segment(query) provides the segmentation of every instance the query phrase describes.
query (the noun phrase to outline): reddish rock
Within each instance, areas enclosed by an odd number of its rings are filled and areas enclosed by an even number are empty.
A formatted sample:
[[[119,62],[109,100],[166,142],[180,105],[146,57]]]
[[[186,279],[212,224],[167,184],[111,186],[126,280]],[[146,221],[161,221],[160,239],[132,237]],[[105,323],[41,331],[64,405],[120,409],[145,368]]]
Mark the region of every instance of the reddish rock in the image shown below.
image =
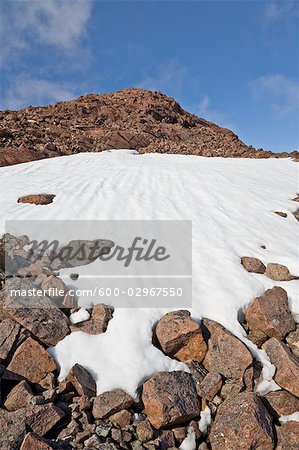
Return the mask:
[[[19,448],[24,436],[26,432],[26,427],[24,410],[20,408],[20,410],[12,412],[8,412],[0,409],[0,450],[14,450]]]
[[[6,400],[4,404],[5,408],[9,411],[14,411],[21,408],[27,408],[34,395],[31,388],[27,382],[23,380],[12,389],[8,395]]]
[[[272,338],[263,345],[263,349],[265,349],[270,359],[271,363],[275,365],[276,371],[274,377],[275,382],[280,386],[288,391],[295,396],[299,397],[299,359],[294,356],[286,345],[275,338]]]
[[[253,361],[251,353],[244,344],[221,325],[218,323],[210,320],[204,319],[204,324],[210,333],[210,337],[208,343],[208,351],[204,363],[205,367],[210,371],[215,371],[227,378],[233,378],[235,379],[242,378],[247,367],[252,365]]]
[[[44,279],[41,283],[41,289],[45,292],[47,296],[55,301],[60,301],[62,302],[64,298],[66,290],[66,286],[65,285],[61,279],[53,275],[51,275]]]
[[[127,427],[131,424],[132,420],[132,413],[126,410],[122,410],[114,414],[109,417],[109,420],[114,426],[118,426],[123,429]]]
[[[66,414],[59,408],[53,404],[49,403],[50,404],[38,405],[32,407],[26,411],[26,423],[32,430],[34,432],[41,436],[43,436],[55,426]]]
[[[154,434],[152,427],[149,421],[150,420],[145,419],[137,423],[136,428],[136,435],[139,441],[144,442],[146,442],[152,439]]]
[[[51,194],[34,194],[32,195],[24,196],[19,198],[18,201],[18,203],[26,203],[38,205],[46,205],[53,202],[53,200],[55,197],[55,195]]]
[[[275,281],[289,281],[293,278],[292,277],[287,267],[283,265],[275,263],[269,263],[266,268],[265,275],[266,276],[271,279]]]
[[[68,381],[73,385],[77,392],[80,396],[95,397],[96,395],[96,384],[92,376],[89,371],[79,364],[75,364],[70,371],[67,377],[67,381]]]
[[[246,270],[251,273],[259,273],[263,274],[265,272],[266,268],[264,264],[258,258],[250,257],[242,257],[241,259],[241,263]]]
[[[51,450],[56,448],[52,442],[51,444],[51,441],[41,438],[38,434],[32,432],[28,432],[30,433],[27,433],[22,443],[20,450]]]
[[[299,422],[295,421],[290,421],[283,424],[280,427],[276,427],[277,435],[278,440],[276,450],[295,450],[299,449]]]
[[[159,372],[143,384],[142,399],[147,417],[151,423],[156,428],[160,428],[165,426],[181,424],[189,421],[199,415],[200,411],[200,404],[191,375],[187,373],[178,371],[172,372]]]
[[[67,291],[65,294],[63,301],[63,306],[70,309],[74,309],[78,307],[78,303],[76,297],[72,291]]]
[[[35,340],[29,337],[28,339],[18,347],[12,359],[7,368],[8,370],[21,376],[34,383],[38,383],[49,373],[57,369],[56,363],[47,351]]]
[[[250,330],[247,335],[248,339],[252,341],[253,343],[259,347],[263,346],[262,345],[268,338],[267,334],[264,333],[264,332],[257,330]]]
[[[204,359],[207,350],[207,346],[202,335],[199,325],[190,317],[190,312],[183,310],[170,312],[160,319],[155,329],[156,337],[164,353],[181,361],[196,360],[200,362]]]
[[[18,275],[22,277],[36,277],[41,274],[42,274],[44,265],[44,263],[42,260],[38,260],[26,267],[23,267],[18,270]]]
[[[266,290],[263,295],[254,299],[250,305],[245,309],[245,319],[250,330],[263,333],[270,337],[275,337],[281,341],[290,331],[294,330],[296,326],[288,305],[288,297],[286,291],[280,287],[276,287]]]
[[[299,399],[294,396],[288,392],[283,390],[278,391],[270,392],[264,396],[269,406],[268,410],[270,410],[278,417],[285,415],[285,416],[290,415],[299,410]]]
[[[8,356],[16,342],[18,336],[21,328],[15,321],[8,319],[4,319],[0,324],[0,363],[4,361]]]
[[[90,317],[87,321],[81,322],[70,327],[72,332],[78,331],[82,331],[89,334],[93,335],[100,334],[106,331],[108,324],[111,319],[113,314],[114,308],[110,306],[102,304],[97,304],[92,308]]]
[[[296,328],[296,330],[290,333],[286,338],[287,343],[288,345],[291,349],[294,355],[299,358],[299,325],[297,325]]]
[[[262,402],[256,394],[246,392],[242,392],[236,396],[230,398],[220,405],[217,412],[215,420],[212,424],[210,434],[210,441],[213,450],[248,450],[252,449],[269,450],[273,450],[274,446],[274,438],[272,426],[272,419]]]
[[[222,379],[221,375],[217,372],[209,372],[205,377],[201,383],[196,386],[197,393],[198,393],[200,397],[209,401],[212,401],[215,396],[221,388],[222,384]]]
[[[106,418],[115,413],[120,411],[120,410],[129,408],[134,402],[131,396],[121,389],[113,389],[115,390],[108,391],[101,394],[95,398],[93,406],[92,413],[95,419],[102,419]]]

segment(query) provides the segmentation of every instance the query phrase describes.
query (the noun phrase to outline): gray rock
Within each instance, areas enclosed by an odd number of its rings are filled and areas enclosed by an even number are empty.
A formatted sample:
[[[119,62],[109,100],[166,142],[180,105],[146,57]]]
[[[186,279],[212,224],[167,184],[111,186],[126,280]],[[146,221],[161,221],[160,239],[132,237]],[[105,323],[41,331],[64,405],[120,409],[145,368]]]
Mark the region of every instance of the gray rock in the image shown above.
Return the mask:
[[[23,408],[13,412],[8,412],[0,409],[0,449],[7,450],[18,450],[26,432],[25,414]]]
[[[67,245],[63,247],[58,255],[59,259],[61,260],[64,267],[75,267],[89,264],[94,261],[100,256],[109,253],[111,248],[115,245],[113,241],[102,239],[97,240],[74,240],[70,241]]]

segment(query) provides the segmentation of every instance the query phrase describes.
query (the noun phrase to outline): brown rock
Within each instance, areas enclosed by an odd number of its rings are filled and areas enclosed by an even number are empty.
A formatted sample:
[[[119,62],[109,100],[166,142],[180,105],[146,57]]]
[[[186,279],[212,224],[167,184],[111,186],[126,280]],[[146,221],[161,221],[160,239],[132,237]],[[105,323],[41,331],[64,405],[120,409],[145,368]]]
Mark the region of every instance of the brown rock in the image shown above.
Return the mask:
[[[277,418],[283,415],[290,415],[299,410],[299,399],[292,395],[288,392],[283,390],[278,391],[270,392],[264,396],[269,405],[267,409],[272,411]]]
[[[245,309],[245,319],[250,330],[263,333],[270,337],[275,337],[281,340],[291,331],[295,329],[295,323],[289,308],[287,294],[285,290],[276,286],[271,289],[266,290],[263,295],[254,299],[250,305]]]
[[[41,274],[42,274],[44,265],[44,262],[40,260],[36,260],[36,261],[29,265],[30,266],[20,268],[18,271],[18,275],[24,277],[36,277]]]
[[[78,303],[76,298],[73,292],[71,291],[67,291],[65,294],[63,302],[63,306],[70,309],[74,309],[78,307]]]
[[[277,435],[278,440],[276,450],[295,450],[299,449],[299,422],[295,421],[290,421],[283,424],[279,427],[276,427]]]
[[[200,362],[203,360],[207,350],[207,346],[205,342],[198,324],[190,317],[189,311],[181,310],[178,311],[170,312],[160,319],[156,327],[155,333],[158,341],[165,354],[176,358],[181,361],[196,360]]]
[[[231,397],[234,397],[244,390],[244,383],[242,378],[238,379],[230,379],[226,380],[226,381],[222,387],[221,392],[221,396],[223,399],[227,399]]]
[[[0,450],[16,450],[19,448],[24,436],[26,432],[26,427],[24,410],[20,409],[20,410],[12,412],[8,412],[0,409]]]
[[[247,336],[249,340],[250,340],[256,345],[260,348],[263,344],[268,338],[267,334],[263,333],[262,331],[256,330],[250,330]]]
[[[181,371],[175,371],[173,372],[162,372],[158,373],[144,383],[142,394],[142,399],[147,417],[151,423],[155,428],[159,428],[170,425],[175,425],[187,422],[200,415],[200,404],[191,375]]]
[[[21,196],[18,200],[18,203],[26,203],[38,205],[46,205],[53,202],[53,198],[54,199],[56,195],[50,194],[32,194],[34,195],[30,195],[22,197]]]
[[[18,347],[12,359],[7,368],[10,371],[20,375],[33,383],[38,383],[49,373],[57,369],[56,363],[47,351],[35,340],[29,337],[28,339]]]
[[[274,446],[274,438],[272,426],[272,420],[270,415],[257,395],[252,393],[243,392],[234,397],[230,398],[220,405],[210,432],[210,441],[213,450],[248,450],[252,449],[267,450],[273,450]]]
[[[89,334],[93,335],[100,334],[106,331],[108,324],[111,319],[113,314],[114,308],[108,305],[101,304],[97,304],[92,308],[90,317],[87,321],[81,322],[77,324],[70,327],[72,332],[78,331],[82,331]]]
[[[51,450],[57,448],[55,447],[54,447],[50,440],[47,440],[42,438],[37,434],[32,432],[28,432],[30,433],[27,433],[22,443],[20,450]]]
[[[15,322],[9,319],[4,319],[0,324],[0,363],[4,361],[8,356],[17,340],[21,327]]]
[[[42,281],[41,285],[41,289],[45,292],[47,292],[47,296],[55,301],[61,301],[62,302],[64,298],[66,290],[66,286],[65,285],[61,279],[53,275],[51,275]]]
[[[67,381],[69,381],[74,387],[79,395],[82,396],[92,397],[96,396],[96,384],[92,376],[89,371],[79,364],[75,364],[70,371],[67,377]]]
[[[127,427],[131,424],[132,420],[132,413],[126,410],[122,410],[114,414],[109,417],[109,420],[114,426],[118,426],[123,429]]]
[[[136,435],[139,441],[144,442],[146,442],[152,439],[154,433],[152,427],[150,423],[146,418],[145,420],[138,422],[136,426]]]
[[[293,278],[292,277],[287,267],[283,265],[275,263],[269,263],[266,268],[265,275],[266,276],[271,279],[275,281],[289,281]]]
[[[113,389],[115,390],[108,391],[101,394],[95,398],[93,406],[92,413],[95,419],[102,419],[106,418],[115,413],[123,409],[129,408],[134,402],[131,396],[129,396],[126,392],[121,389]]]
[[[23,380],[12,389],[8,395],[6,400],[4,404],[5,408],[9,411],[14,411],[21,408],[27,408],[30,403],[30,402],[34,395],[31,388],[25,380]]]
[[[275,338],[272,338],[263,345],[263,349],[265,349],[270,359],[271,363],[275,365],[276,371],[274,377],[275,382],[280,386],[296,396],[299,397],[299,360],[294,356],[286,345]]]
[[[291,349],[293,353],[293,354],[299,358],[299,325],[297,325],[296,328],[296,330],[290,333],[286,338],[287,343],[288,345]]]
[[[27,410],[26,415],[26,424],[36,433],[41,436],[43,436],[55,426],[66,414],[59,408],[50,402],[49,404],[39,405],[34,406]]]
[[[204,319],[204,324],[210,333],[210,337],[208,343],[208,351],[204,363],[206,367],[209,371],[215,371],[227,378],[233,378],[235,379],[242,378],[247,367],[252,365],[253,361],[251,353],[244,344],[221,325],[218,323],[210,320]]]
[[[276,214],[284,218],[288,217],[287,216],[287,213],[286,213],[279,211],[274,211],[275,213]]]
[[[198,392],[199,396],[209,401],[212,401],[215,396],[221,388],[222,384],[222,379],[221,375],[217,372],[211,372],[209,373],[208,373],[200,384],[196,386],[197,394]]]
[[[259,273],[263,274],[265,272],[266,268],[264,264],[258,258],[250,257],[242,257],[241,259],[241,263],[248,272],[253,273]]]

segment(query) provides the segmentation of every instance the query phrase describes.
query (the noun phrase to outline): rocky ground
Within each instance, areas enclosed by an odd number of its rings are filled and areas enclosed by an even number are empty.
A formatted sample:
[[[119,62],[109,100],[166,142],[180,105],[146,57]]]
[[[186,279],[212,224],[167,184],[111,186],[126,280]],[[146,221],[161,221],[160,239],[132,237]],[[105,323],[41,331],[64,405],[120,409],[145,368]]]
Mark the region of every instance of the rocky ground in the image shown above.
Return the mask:
[[[0,111],[0,166],[3,166],[40,159],[83,152],[98,152],[108,149],[137,149],[140,153],[149,152],[172,153],[211,156],[263,158],[291,156],[298,160],[298,152],[276,154],[246,145],[231,131],[187,112],[173,99],[160,93],[138,89],[126,89],[110,94],[91,94],[82,96],[75,100],[44,107],[31,107],[18,111]]]
[[[58,273],[65,263],[54,254],[30,254],[24,248],[28,241],[28,236],[15,237],[6,233],[0,244],[1,285],[0,310],[0,380],[1,384],[0,449],[42,450],[57,449],[120,449],[147,450],[176,448],[206,450],[274,449],[287,450],[299,448],[299,423],[294,416],[285,421],[282,416],[290,416],[299,411],[299,325],[295,323],[289,308],[287,291],[277,286],[267,290],[251,302],[240,319],[249,340],[265,350],[276,370],[274,378],[279,390],[262,395],[255,391],[261,379],[262,366],[248,347],[219,323],[205,319],[198,325],[186,310],[171,311],[160,319],[153,330],[153,344],[169,357],[185,362],[190,371],[160,372],[143,381],[135,400],[120,388],[97,395],[95,381],[87,369],[78,364],[74,365],[65,380],[58,382],[58,366],[46,348],[56,344],[68,334],[80,331],[93,334],[105,333],[113,316],[113,308],[103,304],[94,305],[89,311],[89,319],[73,325],[69,316],[78,310],[75,298],[70,295]],[[240,263],[249,273],[258,273],[277,281],[289,281],[295,279],[286,267],[275,263],[265,265],[257,258],[240,255]],[[38,295],[30,297],[12,296],[12,289],[34,289],[48,290],[50,296]],[[75,270],[72,278],[76,279],[76,261],[67,261]],[[102,248],[110,247],[111,241],[105,241]]]

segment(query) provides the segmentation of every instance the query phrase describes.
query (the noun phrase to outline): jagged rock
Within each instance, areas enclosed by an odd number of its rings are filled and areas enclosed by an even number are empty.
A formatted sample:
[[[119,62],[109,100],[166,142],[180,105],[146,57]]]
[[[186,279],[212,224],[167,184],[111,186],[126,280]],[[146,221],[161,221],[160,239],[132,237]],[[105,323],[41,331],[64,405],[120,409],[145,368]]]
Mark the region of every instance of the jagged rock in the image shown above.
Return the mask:
[[[21,408],[26,408],[30,402],[34,395],[31,388],[28,383],[24,380],[23,380],[12,389],[8,395],[6,400],[4,404],[5,408],[9,411],[14,411]]]
[[[155,331],[156,337],[164,353],[169,356],[174,357],[182,361],[195,360],[201,362],[204,358],[207,350],[207,346],[202,335],[199,325],[190,317],[190,312],[185,310],[181,310],[168,313],[158,321]]]
[[[17,450],[20,446],[26,432],[26,427],[24,410],[20,409],[13,412],[8,412],[0,409],[0,449],[7,450]]]
[[[280,386],[296,396],[299,397],[299,359],[294,356],[286,345],[275,338],[272,338],[263,344],[263,348],[269,356],[271,363],[275,365],[276,371],[274,377],[275,382]]]
[[[132,413],[126,410],[122,410],[118,412],[117,412],[109,417],[109,420],[114,426],[118,426],[123,429],[129,426],[132,420]]]
[[[65,294],[64,298],[62,303],[64,307],[71,309],[74,309],[78,307],[78,303],[76,297],[73,292],[74,291],[67,291]]]
[[[136,435],[139,441],[144,442],[146,442],[152,439],[154,434],[152,427],[149,421],[150,420],[145,419],[137,423],[136,428]]]
[[[290,415],[299,410],[299,399],[294,396],[288,392],[283,390],[278,391],[270,392],[264,396],[269,405],[268,410],[270,410],[277,418],[284,415]]]
[[[43,436],[55,426],[66,414],[59,408],[50,402],[49,404],[32,406],[31,408],[26,411],[26,424],[36,433],[41,436]]]
[[[259,273],[263,274],[265,272],[266,268],[266,267],[258,258],[250,257],[242,257],[241,259],[241,263],[246,270],[251,273]]]
[[[93,406],[92,413],[95,419],[103,419],[123,409],[129,408],[134,402],[131,396],[121,389],[113,389],[115,390],[108,391],[101,394],[95,398]]]
[[[19,198],[18,201],[18,203],[26,203],[38,205],[46,205],[52,203],[56,195],[52,194],[34,194],[32,195],[24,196]]]
[[[272,419],[262,402],[256,394],[246,392],[242,392],[234,397],[229,398],[219,406],[215,420],[212,424],[210,434],[210,441],[213,450],[242,450],[248,449],[273,450],[274,446],[274,436],[272,426]]]
[[[22,277],[36,277],[41,274],[42,274],[44,266],[44,262],[41,260],[37,260],[30,264],[29,266],[20,268],[18,271],[18,275]]]
[[[250,352],[244,344],[239,339],[234,336],[220,324],[211,320],[204,319],[204,324],[210,333],[210,337],[208,343],[208,351],[204,363],[205,367],[210,371],[215,371],[227,378],[237,379],[242,378],[247,367],[251,366],[253,362],[252,356]]]
[[[93,335],[100,334],[106,331],[109,322],[113,316],[114,308],[111,306],[103,304],[96,304],[91,310],[90,318],[86,321],[75,324],[70,327],[72,332],[81,331]]]
[[[107,254],[114,245],[115,244],[111,240],[99,239],[94,240],[74,240],[70,241],[67,245],[63,247],[59,254],[59,258],[62,262],[64,267],[75,267],[89,264],[96,260],[99,256]]]
[[[250,330],[247,335],[248,339],[252,341],[253,343],[259,347],[263,346],[262,345],[268,338],[267,334],[264,333],[264,332],[257,330]]]
[[[269,263],[266,268],[265,275],[266,276],[271,279],[275,281],[289,281],[293,278],[292,277],[287,267],[283,265],[275,263]]]
[[[280,287],[275,286],[271,289],[266,290],[263,295],[254,299],[250,305],[245,309],[245,319],[250,330],[256,332],[260,332],[265,334],[269,337],[275,337],[281,341],[290,331],[294,330],[296,326],[288,305],[288,297],[286,291]]]
[[[67,381],[68,381],[73,385],[77,392],[80,396],[95,397],[96,395],[96,384],[92,376],[89,371],[79,364],[75,364],[71,369],[67,377]]]
[[[30,331],[34,335],[45,344],[54,346],[68,334],[69,330],[67,317],[61,312],[51,299],[40,294],[37,287],[31,280],[13,277],[7,280],[5,284],[3,310],[14,320]],[[28,295],[29,291],[36,295]],[[24,296],[20,294],[24,293],[23,292],[28,294]]]
[[[299,447],[299,422],[295,421],[290,421],[283,424],[279,427],[276,427],[277,435],[278,440],[276,450],[297,450]]]
[[[0,363],[4,361],[8,356],[17,340],[21,327],[15,322],[9,319],[4,319],[0,324]]]
[[[299,358],[299,325],[297,325],[296,328],[296,330],[290,333],[286,338],[287,343],[288,345],[291,349],[294,355]]]
[[[220,389],[221,389],[222,383],[222,379],[221,375],[217,372],[209,372],[202,381],[201,383],[196,386],[197,394],[198,392],[199,396],[209,401],[212,401],[215,396]]]
[[[53,275],[50,275],[41,282],[41,289],[45,292],[47,292],[47,296],[55,302],[62,302],[64,298],[66,290],[67,290],[65,285],[61,279]]]
[[[22,443],[20,450],[51,450],[57,448],[57,446],[54,446],[53,442],[49,440],[41,438],[39,435],[33,432],[28,432],[30,433],[27,433]]]
[[[159,428],[170,425],[177,425],[188,421],[200,415],[200,404],[191,375],[185,372],[178,371],[172,372],[159,372],[148,380],[143,384],[142,399],[147,417],[151,423],[155,428]]]
[[[38,383],[49,373],[57,369],[56,363],[47,351],[35,340],[29,337],[27,340],[18,347],[12,359],[7,368],[8,370],[17,374],[25,378],[33,383]]]

